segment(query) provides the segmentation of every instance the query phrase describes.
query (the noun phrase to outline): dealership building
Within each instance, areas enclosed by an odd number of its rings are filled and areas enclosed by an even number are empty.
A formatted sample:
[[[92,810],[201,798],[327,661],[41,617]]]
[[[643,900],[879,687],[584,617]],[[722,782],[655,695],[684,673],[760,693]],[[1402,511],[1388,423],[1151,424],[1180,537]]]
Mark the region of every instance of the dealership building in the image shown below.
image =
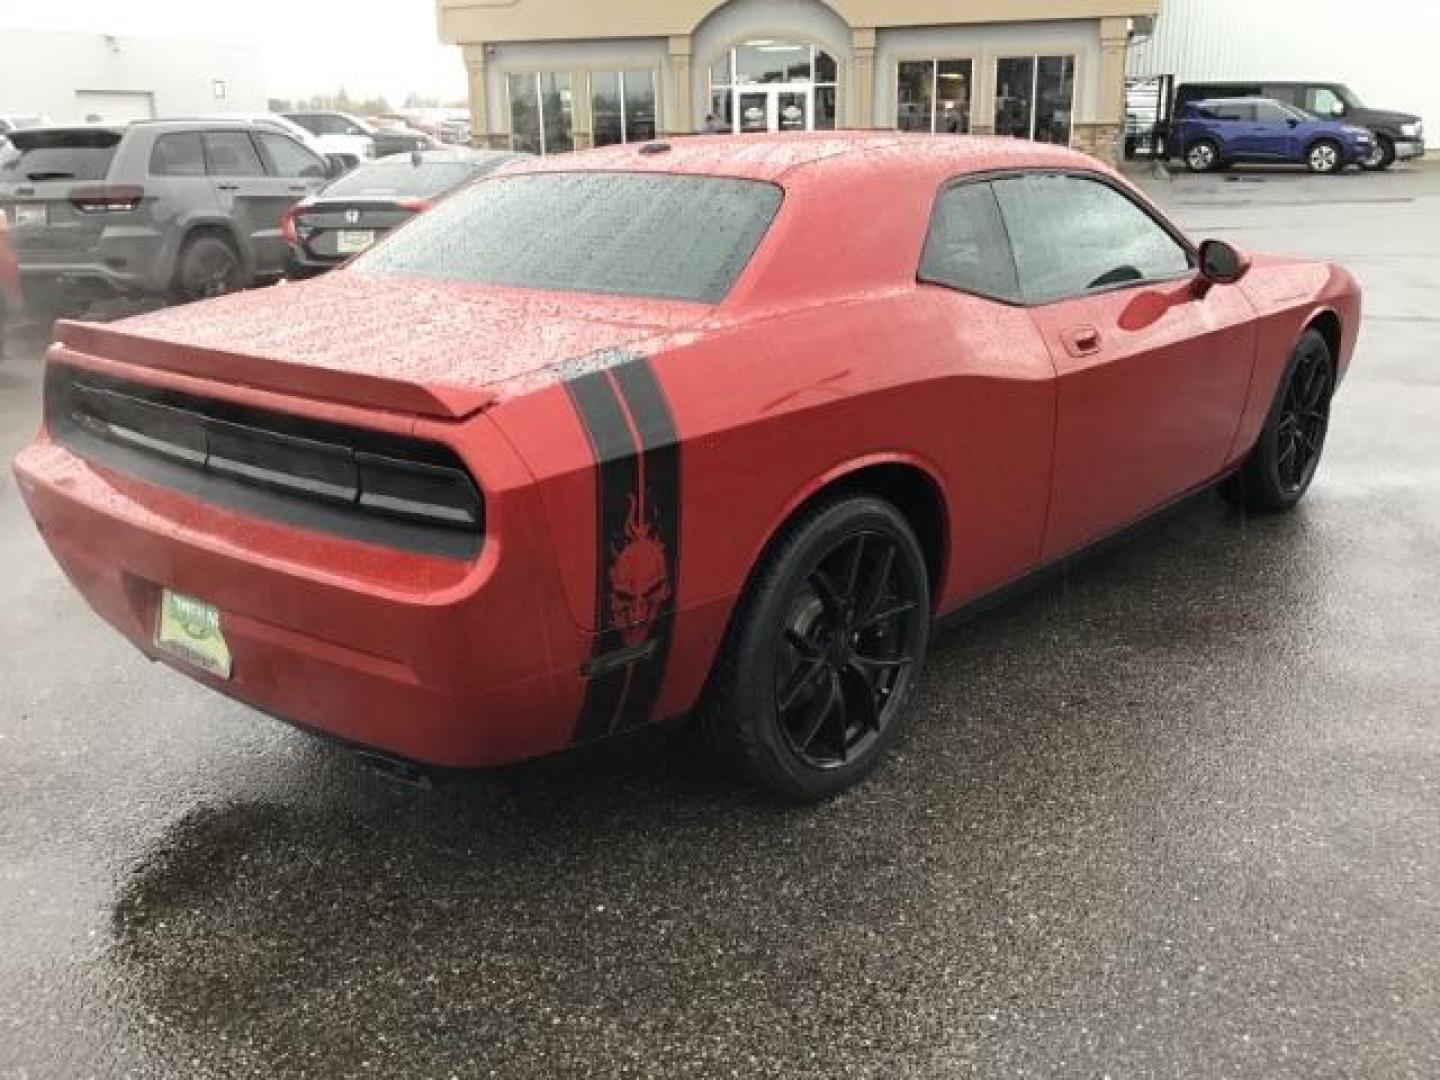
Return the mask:
[[[1137,28],[1149,28],[1161,0],[605,0],[436,0],[442,38],[463,48],[475,139],[493,146],[545,153],[708,130],[747,132],[867,128],[1010,135],[1071,145],[1113,160],[1121,130],[1127,45]]]

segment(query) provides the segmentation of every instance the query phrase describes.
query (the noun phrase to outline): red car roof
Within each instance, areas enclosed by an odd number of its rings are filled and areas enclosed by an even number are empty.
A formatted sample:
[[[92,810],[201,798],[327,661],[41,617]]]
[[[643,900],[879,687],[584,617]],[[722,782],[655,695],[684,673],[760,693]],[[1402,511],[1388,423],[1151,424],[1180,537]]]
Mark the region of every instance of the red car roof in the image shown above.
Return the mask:
[[[878,168],[903,168],[908,165],[945,165],[955,172],[978,172],[1018,167],[1105,168],[1096,159],[1069,149],[1007,138],[917,134],[865,131],[694,136],[612,146],[575,154],[526,159],[506,168],[507,174],[530,172],[630,171],[718,175],[774,182],[819,163],[860,156]],[[645,152],[645,146],[668,145],[665,152]]]

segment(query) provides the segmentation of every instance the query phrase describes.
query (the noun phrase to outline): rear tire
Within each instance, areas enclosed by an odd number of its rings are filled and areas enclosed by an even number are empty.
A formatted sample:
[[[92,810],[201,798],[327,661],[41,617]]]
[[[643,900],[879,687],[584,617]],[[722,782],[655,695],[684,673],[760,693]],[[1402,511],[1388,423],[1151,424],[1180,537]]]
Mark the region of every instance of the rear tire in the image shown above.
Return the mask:
[[[1344,166],[1343,150],[1337,142],[1329,139],[1321,139],[1312,144],[1306,151],[1306,165],[1312,173],[1324,175],[1340,172]]]
[[[928,573],[922,551],[906,519],[889,503],[863,495],[822,503],[791,524],[763,560],[743,598],[712,678],[702,714],[707,744],[719,750],[746,779],[770,793],[798,803],[822,800],[855,785],[873,770],[894,739],[914,691],[928,642],[930,613]]]
[[[238,252],[230,241],[217,234],[206,232],[186,239],[177,260],[175,278],[171,291],[172,298],[182,303],[219,296],[241,289],[245,283],[244,268]]]
[[[1312,483],[1323,451],[1335,382],[1335,363],[1324,337],[1312,328],[1302,335],[1286,368],[1266,422],[1255,445],[1238,472],[1221,484],[1220,493],[1229,501],[1250,511],[1269,513],[1289,511],[1297,505]]]
[[[1201,173],[1215,170],[1220,164],[1220,158],[1218,146],[1210,139],[1200,139],[1186,146],[1184,159],[1188,169],[1192,172]]]

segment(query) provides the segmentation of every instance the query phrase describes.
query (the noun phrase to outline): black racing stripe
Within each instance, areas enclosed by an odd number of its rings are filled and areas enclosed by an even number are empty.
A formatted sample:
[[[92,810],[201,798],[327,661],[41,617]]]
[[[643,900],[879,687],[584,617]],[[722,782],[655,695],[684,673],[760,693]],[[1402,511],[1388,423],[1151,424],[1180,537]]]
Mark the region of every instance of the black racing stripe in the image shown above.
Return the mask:
[[[596,462],[596,513],[595,642],[584,669],[591,671],[575,732],[575,741],[584,741],[650,721],[663,680],[670,646],[679,563],[679,451],[672,416],[647,359],[626,355],[593,370],[580,371],[565,383],[588,435]],[[643,623],[622,615],[644,612]]]
[[[594,624],[599,629],[591,654],[591,661],[624,646],[620,634],[610,628],[610,592],[607,574],[609,559],[606,538],[623,528],[628,494],[638,487],[638,456],[628,422],[610,380],[602,370],[583,373],[565,383],[590,442],[595,461],[596,505]],[[573,736],[575,742],[592,740],[608,733],[625,691],[628,669],[620,668],[591,677],[587,682],[584,698]]]
[[[680,562],[680,451],[672,415],[649,361],[643,359],[611,369],[641,441],[644,458],[645,507],[656,537],[663,548],[669,593],[647,635],[657,643],[653,654],[636,666],[615,727],[626,728],[650,722],[665,674],[671,642]]]

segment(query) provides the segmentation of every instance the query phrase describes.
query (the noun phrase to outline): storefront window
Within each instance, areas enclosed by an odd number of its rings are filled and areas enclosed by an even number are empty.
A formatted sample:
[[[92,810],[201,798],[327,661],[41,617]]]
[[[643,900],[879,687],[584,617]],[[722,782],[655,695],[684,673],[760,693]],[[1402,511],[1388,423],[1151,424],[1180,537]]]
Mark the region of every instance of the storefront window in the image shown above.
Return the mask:
[[[834,57],[813,45],[773,40],[757,40],[738,46],[711,65],[710,115],[714,116],[721,130],[748,132],[806,130],[833,130],[837,125],[838,66]]]
[[[510,74],[507,79],[511,124],[511,145],[513,150],[541,154],[555,153],[573,150],[573,100],[569,73],[536,73]]]
[[[1068,145],[1071,135],[1075,64],[1073,56],[1004,57],[996,62],[995,134]]]
[[[655,81],[651,71],[628,71],[624,72],[596,72],[590,76],[594,145],[599,146],[636,141],[648,141],[656,138]]]
[[[968,133],[970,129],[970,109],[972,74],[971,60],[950,59],[943,60],[903,61],[898,64],[897,91],[897,128],[902,131],[952,133]]]

